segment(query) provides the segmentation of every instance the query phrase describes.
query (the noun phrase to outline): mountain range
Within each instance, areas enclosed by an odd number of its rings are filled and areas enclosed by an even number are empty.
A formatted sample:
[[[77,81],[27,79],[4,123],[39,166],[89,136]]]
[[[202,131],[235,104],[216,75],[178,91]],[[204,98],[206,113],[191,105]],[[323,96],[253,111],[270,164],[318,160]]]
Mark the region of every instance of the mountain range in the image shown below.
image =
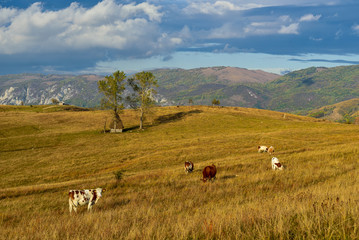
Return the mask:
[[[211,67],[186,70],[182,69],[157,69],[151,71],[155,76],[159,84],[156,100],[160,105],[210,105],[214,98],[220,100],[220,106],[235,106],[267,109],[304,115],[311,114],[313,115],[316,109],[359,97],[359,65],[353,65],[329,68],[313,67],[291,72],[283,76],[258,70],[250,70],[242,68],[228,67]],[[54,75],[32,74],[0,75],[0,104],[18,105],[23,104],[29,105],[50,104],[53,98],[65,103],[82,107],[94,107],[99,106],[101,97],[97,89],[97,81],[103,79],[105,76],[93,75]]]

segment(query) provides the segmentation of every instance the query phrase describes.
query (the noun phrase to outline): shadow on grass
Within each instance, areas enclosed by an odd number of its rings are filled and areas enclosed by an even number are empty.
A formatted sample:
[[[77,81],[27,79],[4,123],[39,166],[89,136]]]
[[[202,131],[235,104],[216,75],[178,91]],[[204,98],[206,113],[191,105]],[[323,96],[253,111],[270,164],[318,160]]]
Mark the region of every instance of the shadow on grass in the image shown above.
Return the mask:
[[[124,128],[123,131],[124,132],[132,131],[137,129],[138,130],[139,129],[139,125],[131,127],[127,128]]]
[[[164,115],[159,117],[155,119],[155,121],[154,125],[158,125],[160,124],[172,122],[180,120],[187,116],[195,114],[201,113],[204,111],[200,110],[190,110],[192,111],[184,112],[179,112],[177,113]]]
[[[169,114],[157,117],[154,121],[154,123],[150,125],[145,125],[144,128],[146,129],[150,128],[154,126],[157,126],[161,124],[178,121],[182,119],[187,116],[189,116],[195,114],[201,113],[204,111],[200,110],[196,110],[193,110],[185,112],[180,112],[172,114]],[[126,128],[123,129],[122,132],[129,132],[139,130],[139,125],[135,125],[137,126],[134,126]],[[110,130],[106,130],[106,133],[110,133]]]
[[[232,179],[237,177],[237,175],[224,175],[226,176],[222,176],[221,179]]]

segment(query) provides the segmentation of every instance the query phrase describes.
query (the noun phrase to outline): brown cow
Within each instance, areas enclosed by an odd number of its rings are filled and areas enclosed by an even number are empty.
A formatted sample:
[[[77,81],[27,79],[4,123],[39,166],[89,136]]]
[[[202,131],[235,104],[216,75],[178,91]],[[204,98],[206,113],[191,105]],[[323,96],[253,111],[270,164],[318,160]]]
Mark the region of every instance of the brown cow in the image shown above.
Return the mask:
[[[184,166],[186,174],[187,173],[192,172],[194,169],[194,164],[190,161],[185,161],[185,165]]]
[[[208,180],[212,180],[213,179],[214,181],[216,174],[217,170],[215,165],[213,164],[210,166],[206,166],[203,170],[203,178],[201,179],[204,183],[205,182]]]

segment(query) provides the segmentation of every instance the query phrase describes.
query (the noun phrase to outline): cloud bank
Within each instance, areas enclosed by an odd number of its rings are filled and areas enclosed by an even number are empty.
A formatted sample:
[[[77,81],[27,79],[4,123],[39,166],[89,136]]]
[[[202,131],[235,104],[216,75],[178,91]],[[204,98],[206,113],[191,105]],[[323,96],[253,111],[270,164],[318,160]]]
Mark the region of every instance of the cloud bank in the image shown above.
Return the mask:
[[[34,2],[29,5],[0,5],[0,73],[13,72],[19,69],[26,71],[74,71],[92,68],[99,62],[132,59],[144,59],[159,56],[165,61],[171,60],[174,53],[184,51],[204,53],[236,53],[247,52],[295,55],[311,53],[328,54],[359,54],[359,50],[356,43],[359,39],[359,24],[357,18],[358,3],[353,0],[318,0],[314,2],[307,0],[254,0],[232,1],[228,0],[206,1],[198,0],[190,1],[176,0],[172,1],[156,0],[129,2],[129,1],[104,0],[97,2],[80,0],[52,8],[48,7],[55,3],[48,0],[41,2]]]

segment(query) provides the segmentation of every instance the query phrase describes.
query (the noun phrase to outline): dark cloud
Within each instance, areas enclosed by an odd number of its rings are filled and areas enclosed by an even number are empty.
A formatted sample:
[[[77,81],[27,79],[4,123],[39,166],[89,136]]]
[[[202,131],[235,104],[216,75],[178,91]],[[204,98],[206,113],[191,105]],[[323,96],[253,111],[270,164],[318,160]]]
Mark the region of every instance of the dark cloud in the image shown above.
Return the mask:
[[[347,64],[351,64],[355,65],[359,64],[359,61],[352,61],[337,59],[333,60],[321,59],[304,59],[292,58],[288,60],[290,61],[303,62],[317,62],[330,63]]]

